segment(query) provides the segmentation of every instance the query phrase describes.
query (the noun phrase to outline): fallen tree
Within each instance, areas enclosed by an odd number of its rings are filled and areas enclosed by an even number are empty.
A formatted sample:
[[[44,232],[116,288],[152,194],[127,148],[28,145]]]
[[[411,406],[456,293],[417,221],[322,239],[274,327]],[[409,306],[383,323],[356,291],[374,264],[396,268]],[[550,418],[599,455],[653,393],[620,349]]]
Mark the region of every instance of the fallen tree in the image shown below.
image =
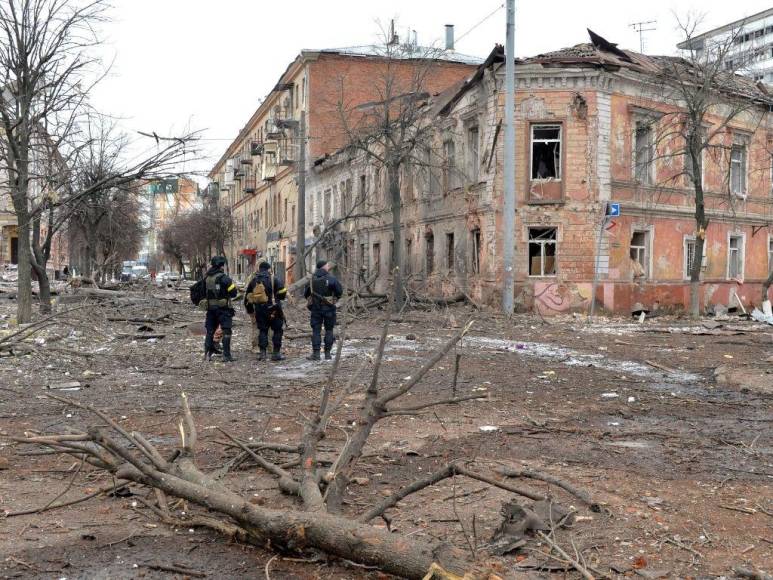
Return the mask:
[[[220,483],[221,472],[204,473],[196,464],[198,435],[188,399],[183,393],[179,426],[180,443],[176,449],[159,449],[140,433],[126,431],[106,413],[86,403],[54,394],[46,395],[65,404],[87,410],[95,416],[95,424],[81,431],[62,434],[27,433],[15,441],[44,447],[47,453],[64,453],[107,472],[119,480],[153,489],[155,501],[139,500],[164,522],[177,525],[210,527],[244,542],[283,551],[296,552],[312,549],[406,578],[432,577],[430,571],[447,578],[501,578],[495,571],[502,568],[494,557],[480,559],[444,542],[431,542],[390,532],[387,511],[397,508],[404,498],[451,477],[468,477],[533,500],[545,501],[545,495],[500,481],[496,475],[477,472],[473,461],[454,461],[432,474],[427,474],[356,513],[345,513],[344,506],[353,471],[363,457],[366,443],[380,420],[399,415],[417,415],[440,406],[487,397],[483,394],[436,395],[431,401],[408,404],[402,402],[446,354],[470,331],[471,321],[446,341],[423,365],[398,385],[380,385],[380,371],[388,336],[389,323],[384,325],[372,362],[372,371],[354,433],[339,448],[334,446],[335,460],[320,457],[322,443],[333,418],[356,389],[356,381],[372,360],[366,357],[344,383],[336,381],[345,336],[339,341],[336,356],[313,416],[307,417],[298,445],[242,441],[220,430],[240,453],[229,464],[234,465],[247,458],[275,477],[279,490],[297,499],[298,506],[291,509],[268,508],[255,504]],[[209,510],[207,514],[174,515],[165,497],[181,498]],[[289,454],[294,458],[283,463],[267,458],[266,451]],[[589,504],[590,496],[569,486],[562,487]],[[369,524],[378,517],[387,523],[387,529]],[[535,477],[533,473],[522,473],[526,477]]]

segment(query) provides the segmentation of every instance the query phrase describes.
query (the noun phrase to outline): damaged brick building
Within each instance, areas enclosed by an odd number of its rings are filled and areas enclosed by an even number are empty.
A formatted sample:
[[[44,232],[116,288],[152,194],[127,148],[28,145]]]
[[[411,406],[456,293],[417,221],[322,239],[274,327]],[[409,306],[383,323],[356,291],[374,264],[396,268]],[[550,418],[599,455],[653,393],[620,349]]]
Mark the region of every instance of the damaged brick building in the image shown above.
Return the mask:
[[[637,302],[648,308],[683,308],[689,304],[689,273],[695,246],[694,190],[686,174],[685,156],[676,145],[657,139],[657,122],[666,112],[678,109],[679,103],[666,99],[657,77],[677,57],[652,57],[621,49],[592,34],[592,42],[520,60],[516,64],[516,304],[548,314],[588,310],[596,279],[596,305],[612,312],[629,312]],[[431,99],[426,112],[437,131],[433,147],[443,164],[406,168],[402,176],[404,264],[409,291],[435,296],[448,296],[462,292],[481,302],[498,303],[502,285],[502,259],[504,54],[498,46],[468,80]],[[706,116],[706,129],[715,133],[717,155],[707,155],[701,160],[709,225],[705,232],[705,252],[702,268],[701,306],[757,303],[773,254],[773,211],[771,99],[765,86],[735,75],[732,87],[748,101],[748,110],[728,118]],[[381,292],[389,286],[392,233],[382,171],[361,154],[344,148],[333,155],[313,159],[314,186],[308,190],[308,223],[326,235],[317,252],[337,258],[350,283],[369,281]],[[340,221],[354,199],[362,197],[368,217]],[[612,203],[621,211],[619,217],[606,217]]]
[[[267,259],[281,273],[286,271],[288,280],[292,282],[292,266],[296,255],[298,172],[301,115],[305,118],[306,137],[304,143],[307,163],[335,152],[348,141],[341,120],[341,110],[356,111],[356,105],[379,98],[378,87],[374,81],[388,63],[397,78],[411,78],[419,62],[432,58],[433,64],[425,80],[427,89],[437,94],[472,74],[481,60],[452,51],[446,52],[419,46],[414,38],[401,39],[394,34],[387,46],[370,45],[336,49],[304,50],[291,62],[274,87],[212,169],[209,176],[221,204],[231,209],[234,220],[234,233],[226,252],[232,272],[240,278],[254,271],[258,259]],[[307,200],[315,186],[315,174],[307,169]],[[313,243],[312,228],[307,228],[306,245]],[[401,55],[397,59],[384,53]]]

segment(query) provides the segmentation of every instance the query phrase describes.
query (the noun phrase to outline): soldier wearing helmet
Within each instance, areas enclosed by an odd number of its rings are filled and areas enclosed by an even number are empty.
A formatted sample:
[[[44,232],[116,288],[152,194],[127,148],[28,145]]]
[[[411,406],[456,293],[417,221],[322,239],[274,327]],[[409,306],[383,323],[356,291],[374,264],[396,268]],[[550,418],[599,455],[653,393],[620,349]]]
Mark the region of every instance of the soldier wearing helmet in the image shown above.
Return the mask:
[[[223,361],[228,362],[234,362],[231,352],[232,320],[235,312],[230,301],[237,296],[236,285],[230,277],[224,272],[225,258],[220,256],[216,256],[211,259],[211,267],[205,274],[206,292],[206,321],[205,356],[208,361],[215,352],[214,336],[218,326],[222,329]]]

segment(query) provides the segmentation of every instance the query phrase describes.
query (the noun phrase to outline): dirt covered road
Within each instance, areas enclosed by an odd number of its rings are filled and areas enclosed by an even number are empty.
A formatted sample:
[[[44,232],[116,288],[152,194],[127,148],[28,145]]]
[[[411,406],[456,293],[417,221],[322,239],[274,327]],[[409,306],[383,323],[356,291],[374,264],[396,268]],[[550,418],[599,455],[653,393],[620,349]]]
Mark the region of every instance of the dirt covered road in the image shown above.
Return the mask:
[[[545,320],[527,315],[508,320],[461,306],[431,311],[410,311],[391,323],[382,375],[387,386],[404,380],[471,316],[475,322],[469,335],[432,370],[410,398],[412,402],[451,397],[456,356],[460,354],[456,396],[480,394],[481,399],[386,419],[376,427],[345,503],[347,513],[357,514],[407,483],[454,460],[474,461],[477,470],[495,474],[502,466],[530,467],[587,490],[603,509],[596,513],[559,488],[533,479],[515,483],[578,509],[575,525],[555,537],[567,552],[601,575],[680,578],[731,575],[738,564],[773,571],[773,328],[738,319],[694,323],[664,316],[640,323],[605,319],[591,325],[576,317]],[[14,444],[8,437],[80,429],[96,422],[87,412],[45,397],[50,391],[106,409],[127,430],[140,431],[164,451],[175,447],[180,392],[188,393],[199,428],[199,465],[219,472],[224,483],[259,505],[292,506],[294,500],[280,494],[272,477],[249,462],[233,464],[236,451],[217,427],[238,438],[296,444],[304,417],[314,413],[330,363],[308,363],[307,317],[300,305],[288,308],[286,362],[258,364],[249,349],[249,328],[243,311],[237,317],[234,364],[202,361],[201,315],[171,292],[154,298],[101,301],[59,317],[0,363],[0,513],[39,509],[56,502],[77,499],[110,484],[110,477],[70,457],[38,454],[34,447]],[[163,524],[137,500],[147,492],[134,485],[117,496],[99,496],[71,507],[0,518],[0,576],[11,578],[350,578],[381,577],[379,573],[314,553],[283,554],[241,545],[206,530]],[[515,496],[476,480],[457,476],[411,496],[389,511],[392,531],[413,537],[445,539],[479,556],[502,519],[500,507]],[[331,451],[351,435],[385,312],[375,311],[349,324],[339,381],[342,385],[365,360],[366,371],[354,384],[362,383],[328,431],[323,448]],[[503,557],[510,571],[578,576],[538,538],[530,537],[525,546]],[[0,305],[5,335],[11,332],[12,303]],[[181,517],[197,508],[179,502],[171,507]],[[61,303],[59,311],[78,307]]]

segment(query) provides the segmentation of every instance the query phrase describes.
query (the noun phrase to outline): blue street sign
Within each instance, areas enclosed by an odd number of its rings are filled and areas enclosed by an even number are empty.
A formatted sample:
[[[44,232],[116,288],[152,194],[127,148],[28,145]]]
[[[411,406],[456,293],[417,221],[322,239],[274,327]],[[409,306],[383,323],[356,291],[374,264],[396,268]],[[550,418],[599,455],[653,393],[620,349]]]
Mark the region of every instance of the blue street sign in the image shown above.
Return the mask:
[[[620,203],[607,203],[607,211],[606,213],[608,217],[620,217],[621,214]]]

